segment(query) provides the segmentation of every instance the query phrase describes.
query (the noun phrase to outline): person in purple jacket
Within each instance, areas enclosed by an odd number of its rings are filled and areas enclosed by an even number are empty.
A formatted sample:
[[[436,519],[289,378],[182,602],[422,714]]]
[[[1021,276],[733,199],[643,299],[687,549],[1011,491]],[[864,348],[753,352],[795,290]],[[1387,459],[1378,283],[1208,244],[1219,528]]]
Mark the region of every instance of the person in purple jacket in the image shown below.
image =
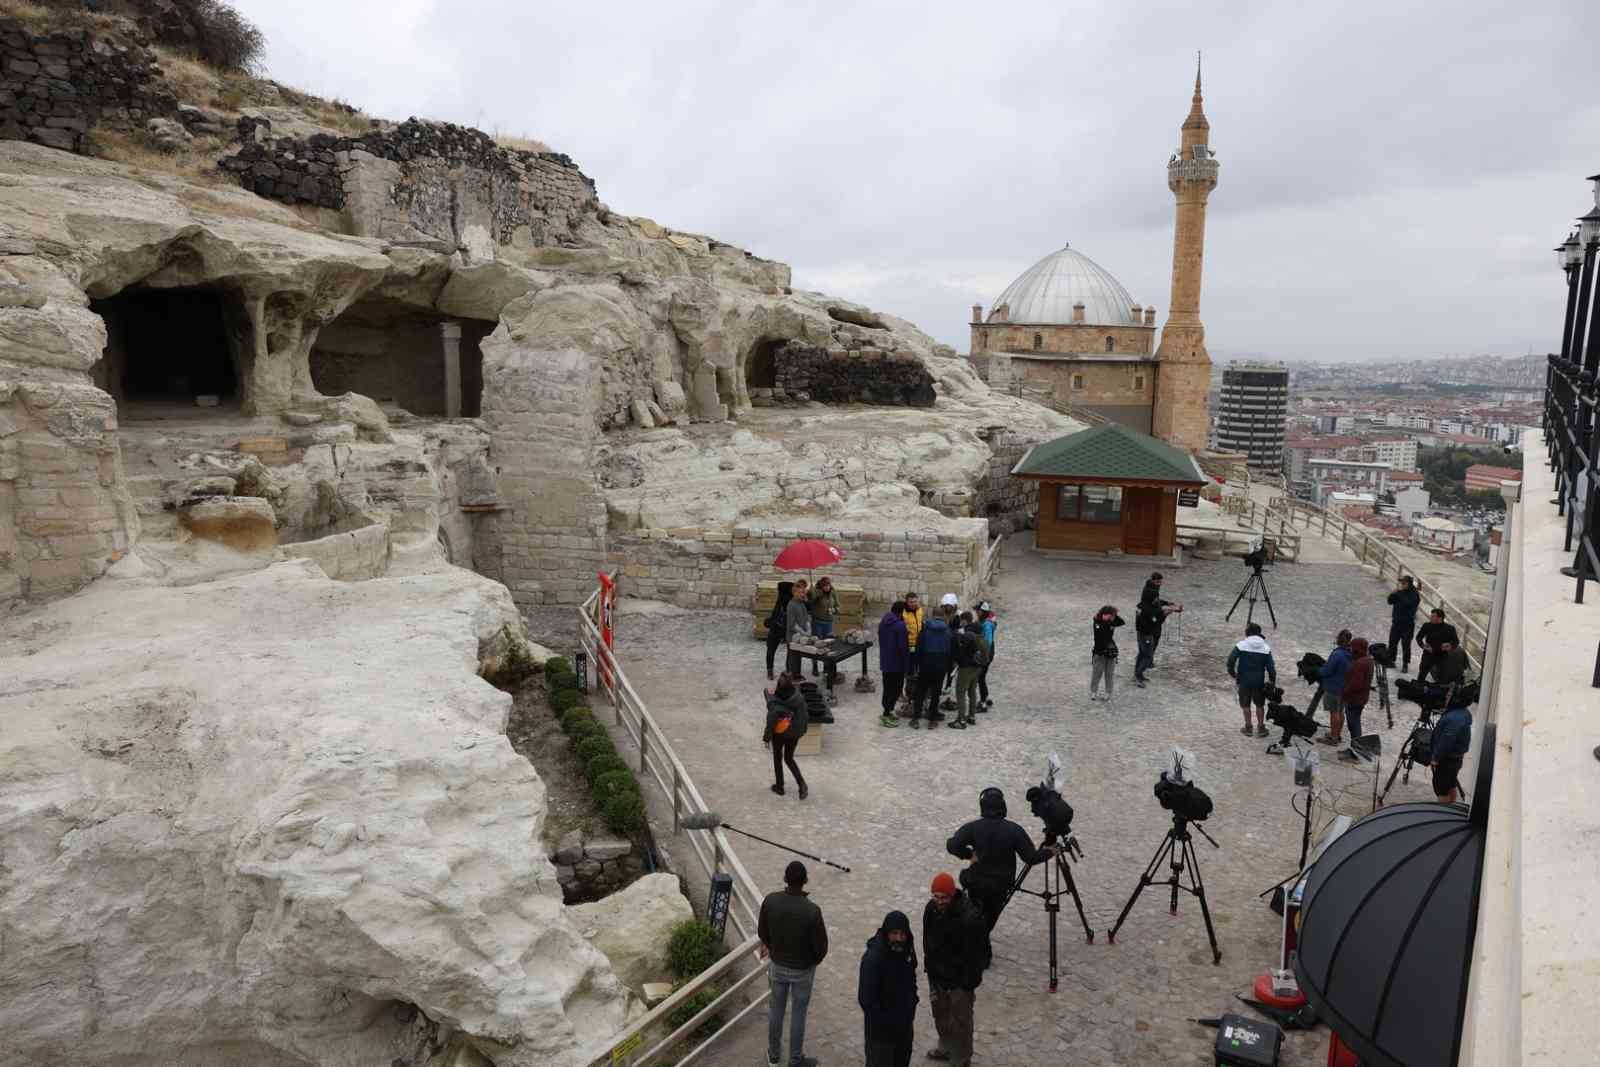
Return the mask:
[[[910,651],[908,631],[903,615],[906,609],[905,601],[901,600],[893,603],[888,612],[881,617],[878,627],[878,642],[882,680],[882,713],[880,724],[885,727],[897,727],[900,721],[893,712],[901,694],[910,664]]]

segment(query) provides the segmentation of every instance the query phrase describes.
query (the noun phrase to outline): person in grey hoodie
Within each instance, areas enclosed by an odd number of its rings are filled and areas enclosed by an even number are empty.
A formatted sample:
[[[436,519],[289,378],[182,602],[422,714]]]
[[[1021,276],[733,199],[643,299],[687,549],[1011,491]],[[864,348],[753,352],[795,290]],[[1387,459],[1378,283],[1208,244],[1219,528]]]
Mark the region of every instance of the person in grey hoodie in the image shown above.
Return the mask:
[[[809,583],[804,579],[797,579],[794,583],[786,615],[785,628],[785,644],[793,645],[798,635],[810,635],[810,616],[808,606]],[[796,679],[802,674],[800,657],[792,649],[788,652],[786,664],[787,673]]]
[[[1270,647],[1263,637],[1260,625],[1252,622],[1247,625],[1245,638],[1239,641],[1228,657],[1226,666],[1229,675],[1236,680],[1239,703],[1245,720],[1241,732],[1247,736],[1252,733],[1251,718],[1252,704],[1255,711],[1255,735],[1263,737],[1269,735],[1263,718],[1267,687],[1276,685],[1276,670]]]

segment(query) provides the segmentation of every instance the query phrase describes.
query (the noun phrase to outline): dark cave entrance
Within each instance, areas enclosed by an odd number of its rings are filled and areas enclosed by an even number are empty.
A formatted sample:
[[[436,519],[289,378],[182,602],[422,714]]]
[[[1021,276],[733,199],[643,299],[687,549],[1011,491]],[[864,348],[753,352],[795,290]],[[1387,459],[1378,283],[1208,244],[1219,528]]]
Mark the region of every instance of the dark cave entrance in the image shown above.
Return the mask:
[[[241,392],[240,355],[249,332],[243,306],[233,294],[216,287],[161,288],[134,286],[109,297],[91,301],[90,308],[106,323],[107,343],[102,357],[91,370],[96,384],[117,399],[120,413],[137,416],[142,409],[216,407],[238,409]]]
[[[476,417],[481,413],[483,380],[481,342],[496,326],[490,321],[448,318],[429,311],[379,299],[359,301],[321,329],[309,358],[314,387],[325,396],[354,392],[383,403],[394,404],[415,415],[439,417]]]
[[[770,389],[776,387],[776,357],[778,350],[787,342],[786,338],[761,341],[748,353],[745,362],[745,380],[747,389]]]

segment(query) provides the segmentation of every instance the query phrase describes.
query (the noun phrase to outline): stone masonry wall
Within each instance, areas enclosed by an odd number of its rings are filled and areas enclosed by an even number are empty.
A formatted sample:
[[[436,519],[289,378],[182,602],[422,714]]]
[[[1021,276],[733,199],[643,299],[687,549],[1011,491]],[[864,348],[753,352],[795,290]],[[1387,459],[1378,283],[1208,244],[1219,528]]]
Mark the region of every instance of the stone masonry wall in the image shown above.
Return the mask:
[[[993,452],[988,473],[978,486],[974,496],[972,510],[975,515],[989,519],[991,537],[1007,535],[1033,526],[1037,509],[1038,481],[1014,478],[1009,472],[1035,442],[1034,438],[998,431],[988,434],[980,432]]]
[[[868,616],[879,613],[901,594],[912,589],[929,598],[955,591],[966,604],[978,595],[978,571],[986,544],[987,523],[975,521],[961,532],[867,532],[799,528],[761,528],[746,526],[717,529],[686,528],[638,531],[609,541],[608,564],[621,569],[621,594],[670,601],[683,607],[749,609],[758,581],[794,576],[771,566],[778,553],[796,538],[823,538],[840,547],[844,560],[826,572],[838,580],[864,587]]]
[[[158,82],[159,69],[152,54],[143,48],[119,44],[76,31],[35,35],[16,19],[0,19],[0,139],[32,141],[65,151],[82,151],[85,132],[103,120],[140,124],[152,117],[173,114],[177,100]]]
[[[921,361],[910,355],[868,347],[847,350],[823,348],[791,341],[778,348],[773,355],[775,386],[772,393],[773,399],[813,400],[831,403],[864,403],[932,407],[935,400],[932,378]]]

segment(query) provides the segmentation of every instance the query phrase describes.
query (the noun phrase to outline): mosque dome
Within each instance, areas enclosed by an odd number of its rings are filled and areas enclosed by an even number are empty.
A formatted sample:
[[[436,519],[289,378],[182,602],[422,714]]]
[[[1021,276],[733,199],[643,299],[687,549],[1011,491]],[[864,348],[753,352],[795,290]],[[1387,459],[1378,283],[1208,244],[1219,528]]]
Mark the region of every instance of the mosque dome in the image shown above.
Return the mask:
[[[1008,322],[1027,324],[1072,324],[1074,304],[1081,302],[1085,306],[1083,322],[1092,325],[1132,326],[1142,324],[1132,311],[1133,301],[1125,288],[1106,270],[1078,251],[1064,245],[1061,249],[1041,259],[1010,284],[995,302],[994,307],[1009,305]]]

